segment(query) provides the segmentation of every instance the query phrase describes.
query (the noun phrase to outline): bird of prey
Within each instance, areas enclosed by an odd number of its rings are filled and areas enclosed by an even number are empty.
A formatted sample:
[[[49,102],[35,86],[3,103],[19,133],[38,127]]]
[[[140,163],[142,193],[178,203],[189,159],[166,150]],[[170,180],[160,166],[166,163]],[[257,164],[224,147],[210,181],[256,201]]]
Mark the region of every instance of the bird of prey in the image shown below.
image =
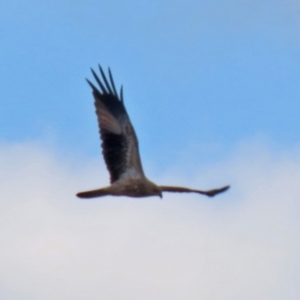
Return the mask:
[[[110,174],[110,181],[111,185],[103,188],[77,193],[78,198],[92,198],[110,195],[117,196],[140,197],[155,196],[162,198],[162,192],[191,192],[205,195],[211,197],[223,192],[229,188],[228,185],[221,188],[206,190],[197,190],[184,187],[168,186],[159,186],[150,181],[145,175],[143,170],[138,147],[138,140],[135,131],[124,106],[122,85],[119,94],[117,93],[110,69],[108,69],[109,81],[108,79],[100,65],[99,68],[102,79],[99,78],[92,68],[91,70],[95,79],[98,84],[100,89],[87,79],[88,84],[91,86],[98,120],[100,134],[102,141],[102,151],[107,168]]]

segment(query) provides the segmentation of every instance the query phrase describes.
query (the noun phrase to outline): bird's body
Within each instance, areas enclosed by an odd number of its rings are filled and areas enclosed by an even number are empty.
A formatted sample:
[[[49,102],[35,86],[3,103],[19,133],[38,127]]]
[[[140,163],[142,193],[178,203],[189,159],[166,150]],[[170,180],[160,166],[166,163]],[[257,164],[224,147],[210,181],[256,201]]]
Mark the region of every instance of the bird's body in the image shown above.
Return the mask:
[[[92,72],[101,89],[101,93],[88,79],[87,81],[92,88],[95,101],[96,115],[97,113],[100,134],[102,141],[102,151],[110,176],[111,185],[100,189],[77,193],[77,196],[81,198],[91,198],[109,195],[118,196],[140,197],[155,196],[162,197],[162,192],[193,192],[203,194],[209,196],[213,196],[228,189],[229,186],[207,191],[195,190],[181,187],[163,186],[159,186],[150,181],[145,175],[143,170],[139,152],[137,137],[124,105],[122,87],[119,96],[116,90],[110,70],[109,71],[109,83],[101,67],[98,66],[103,80],[102,82],[92,69]]]

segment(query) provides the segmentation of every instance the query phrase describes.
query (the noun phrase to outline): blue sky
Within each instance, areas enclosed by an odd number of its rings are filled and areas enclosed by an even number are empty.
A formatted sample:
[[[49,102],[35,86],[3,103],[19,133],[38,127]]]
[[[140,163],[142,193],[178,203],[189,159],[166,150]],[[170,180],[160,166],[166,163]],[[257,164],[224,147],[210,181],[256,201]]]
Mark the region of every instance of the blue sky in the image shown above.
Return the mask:
[[[41,1],[28,0],[0,2],[0,78],[1,82],[0,115],[0,199],[1,241],[0,258],[0,297],[4,299],[83,299],[83,295],[89,299],[132,299],[209,299],[216,300],[239,299],[299,299],[300,249],[299,231],[300,163],[299,147],[300,37],[300,5],[297,1],[179,0]],[[230,183],[233,189],[211,202],[196,195],[165,195],[163,202],[153,198],[142,200],[123,198],[108,198],[103,201],[81,202],[73,196],[78,191],[108,184],[108,175],[101,156],[100,143],[90,88],[84,78],[93,79],[89,67],[96,69],[99,62],[104,69],[111,68],[117,87],[123,84],[125,103],[139,139],[142,159],[147,173],[154,182],[207,188]]]
[[[243,1],[171,1],[87,1],[74,3],[70,1],[29,1],[22,3],[12,1],[1,5],[1,75],[2,87],[0,127],[2,140],[12,142],[51,138],[60,148],[89,155],[99,155],[99,144],[92,100],[89,86],[84,82],[85,77],[91,78],[90,67],[96,68],[99,62],[105,68],[111,66],[117,85],[124,84],[126,105],[139,137],[143,157],[167,166],[177,159],[177,153],[189,147],[192,156],[198,154],[201,162],[210,161],[227,155],[238,142],[262,134],[285,148],[298,144],[299,122],[299,84],[298,73],[300,65],[299,38],[299,5],[293,2],[269,1]],[[208,147],[209,151],[201,150]]]

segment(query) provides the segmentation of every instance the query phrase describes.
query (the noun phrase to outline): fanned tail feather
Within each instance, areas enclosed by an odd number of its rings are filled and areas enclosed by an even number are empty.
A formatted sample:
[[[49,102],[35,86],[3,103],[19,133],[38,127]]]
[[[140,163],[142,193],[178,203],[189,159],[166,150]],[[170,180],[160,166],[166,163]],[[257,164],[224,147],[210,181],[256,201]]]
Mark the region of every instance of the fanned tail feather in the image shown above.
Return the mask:
[[[110,195],[110,194],[107,190],[107,188],[100,188],[102,189],[98,189],[89,191],[80,192],[76,194],[77,197],[86,199],[91,198],[100,197]]]

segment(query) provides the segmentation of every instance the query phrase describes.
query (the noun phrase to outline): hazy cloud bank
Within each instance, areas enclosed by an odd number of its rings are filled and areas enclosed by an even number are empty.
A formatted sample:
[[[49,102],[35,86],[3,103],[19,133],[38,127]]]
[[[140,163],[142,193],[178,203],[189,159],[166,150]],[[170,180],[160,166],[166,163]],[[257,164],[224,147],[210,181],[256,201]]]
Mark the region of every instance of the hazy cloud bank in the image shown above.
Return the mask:
[[[81,201],[74,196],[77,191],[108,184],[108,175],[100,160],[81,163],[74,157],[67,157],[36,144],[4,145],[0,147],[1,186],[0,233],[0,294],[3,299],[189,299],[299,299],[299,239],[300,153],[299,149],[278,154],[259,143],[250,142],[241,146],[231,158],[219,165],[192,172],[190,179],[183,167],[178,167],[152,179],[163,183],[182,184],[198,187],[209,187],[222,183],[232,183],[233,187],[229,192],[214,199],[209,199],[195,195],[166,194],[162,202],[159,198],[134,199],[124,198],[104,198],[93,201]]]

